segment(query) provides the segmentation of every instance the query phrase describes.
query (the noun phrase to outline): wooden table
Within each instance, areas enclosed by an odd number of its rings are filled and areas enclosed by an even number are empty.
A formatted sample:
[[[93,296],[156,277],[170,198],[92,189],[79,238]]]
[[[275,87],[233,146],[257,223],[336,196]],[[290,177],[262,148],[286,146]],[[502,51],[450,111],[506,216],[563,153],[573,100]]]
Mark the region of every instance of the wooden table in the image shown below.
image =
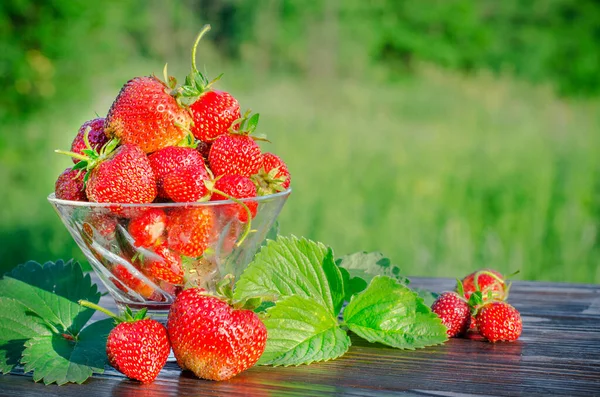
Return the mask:
[[[31,376],[17,372],[0,377],[0,396],[73,396],[84,397],[107,396],[261,396],[315,396],[319,395],[382,396],[401,394],[420,396],[454,396],[477,395],[520,396],[549,395],[600,396],[600,285],[517,282],[512,286],[510,300],[521,312],[524,324],[522,337],[514,343],[492,343],[462,339],[453,339],[442,345],[414,351],[398,350],[352,338],[353,345],[345,356],[334,361],[297,367],[255,367],[224,383],[200,380],[187,373],[182,373],[175,362],[168,362],[154,383],[146,386],[127,379],[111,368],[80,385],[48,386],[33,382]],[[454,281],[447,279],[432,279],[414,278],[412,285],[440,292],[454,288]],[[105,297],[103,304],[111,304],[110,298]]]

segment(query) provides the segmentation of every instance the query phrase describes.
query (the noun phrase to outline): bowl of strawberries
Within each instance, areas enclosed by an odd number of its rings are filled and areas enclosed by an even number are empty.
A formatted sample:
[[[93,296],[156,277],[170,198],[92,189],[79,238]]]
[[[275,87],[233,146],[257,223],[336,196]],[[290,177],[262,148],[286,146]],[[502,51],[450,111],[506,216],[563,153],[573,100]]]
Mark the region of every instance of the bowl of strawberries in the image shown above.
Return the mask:
[[[212,88],[216,80],[210,81],[195,68],[195,53],[198,42],[208,27],[199,34],[192,52],[192,71],[181,85],[165,72],[164,81],[154,76],[133,78],[122,87],[105,117],[98,117],[83,124],[75,136],[69,151],[56,150],[71,157],[72,164],[59,175],[55,183],[55,190],[48,198],[64,224],[119,307],[145,308],[157,318],[166,317],[168,310],[178,293],[188,286],[198,286],[213,292],[222,281],[239,276],[261,246],[291,192],[289,171],[280,156],[262,150],[257,141],[266,140],[254,134],[259,118],[258,114],[242,113],[238,102],[231,94]]]

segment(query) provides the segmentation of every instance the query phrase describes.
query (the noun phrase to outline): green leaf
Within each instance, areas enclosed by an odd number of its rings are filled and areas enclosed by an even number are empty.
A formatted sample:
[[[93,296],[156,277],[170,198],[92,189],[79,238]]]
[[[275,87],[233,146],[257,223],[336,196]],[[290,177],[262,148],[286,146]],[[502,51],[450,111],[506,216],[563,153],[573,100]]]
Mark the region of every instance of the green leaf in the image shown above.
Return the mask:
[[[69,333],[76,335],[92,316],[95,311],[78,305],[78,300],[83,299],[96,303],[101,299],[97,287],[91,281],[89,274],[84,275],[80,266],[77,262],[70,261],[65,263],[59,260],[55,263],[49,262],[42,265],[32,261],[18,266],[0,280],[0,296],[11,298],[19,301],[32,312],[52,325],[58,333]]]
[[[334,359],[343,355],[348,349],[351,343],[347,333],[338,326],[337,320],[326,307],[309,297],[291,296],[277,302],[275,306],[268,309],[267,314],[263,321],[268,330],[268,337],[265,351],[258,363],[264,365],[284,366],[306,364]]]
[[[447,340],[446,329],[437,315],[433,314],[430,309],[416,293],[396,280],[386,276],[376,276],[372,280],[367,289],[353,298],[344,310],[344,320],[349,329],[361,337],[371,342],[379,342],[396,348],[409,349],[421,348],[442,343]]]
[[[422,300],[423,298],[423,303],[430,308],[437,298],[438,298],[439,294],[436,293],[426,289],[420,288],[411,288]]]
[[[51,331],[41,318],[28,314],[29,310],[21,303],[15,299],[4,297],[0,297],[0,373],[8,373],[19,363],[24,349],[24,345],[27,340],[34,337],[44,335],[50,335]]]
[[[329,248],[326,256],[323,261],[323,270],[327,278],[330,288],[332,301],[334,308],[333,312],[335,315],[339,314],[344,302],[345,295],[344,280],[339,268],[335,264],[332,248]]]
[[[247,128],[250,133],[256,130],[258,124],[259,118],[259,114],[257,113],[250,117],[250,118],[247,123]]]
[[[404,284],[408,284],[408,279],[402,276],[399,267],[391,263],[390,259],[386,257],[380,252],[372,252],[368,253],[363,251],[344,256],[335,261],[337,265],[345,269],[349,272],[351,279],[358,277],[366,281],[367,285],[375,276],[386,276],[395,279]]]
[[[295,295],[312,299],[316,301],[328,309],[331,314],[335,316],[339,298],[336,291],[332,291],[328,277],[324,269],[328,267],[333,260],[329,249],[321,243],[317,243],[304,238],[278,236],[276,241],[268,241],[240,277],[235,287],[234,300],[240,301],[249,296],[258,296],[275,295],[281,299]]]
[[[25,372],[33,371],[33,378],[36,382],[42,380],[46,384],[56,383],[60,385],[70,382],[77,383],[82,383],[94,373],[103,373],[106,360],[106,338],[114,326],[114,320],[110,318],[93,323],[81,331],[74,341],[57,334],[44,335],[29,339],[25,344],[22,361]]]

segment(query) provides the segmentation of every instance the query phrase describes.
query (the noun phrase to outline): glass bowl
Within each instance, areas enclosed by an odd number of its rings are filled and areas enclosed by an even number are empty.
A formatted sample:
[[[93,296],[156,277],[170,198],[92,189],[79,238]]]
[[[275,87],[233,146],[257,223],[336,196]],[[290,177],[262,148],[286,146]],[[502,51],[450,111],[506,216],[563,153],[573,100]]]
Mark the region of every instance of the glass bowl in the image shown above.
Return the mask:
[[[136,309],[147,308],[149,315],[160,321],[165,321],[169,308],[178,293],[186,286],[198,286],[214,292],[218,282],[228,275],[237,278],[251,261],[263,242],[290,194],[291,188],[279,193],[242,200],[248,208],[229,200],[187,203],[118,204],[83,202],[57,199],[53,193],[47,197],[50,202],[98,276],[115,300],[120,311],[126,306]],[[247,220],[250,213],[252,217],[249,228]]]

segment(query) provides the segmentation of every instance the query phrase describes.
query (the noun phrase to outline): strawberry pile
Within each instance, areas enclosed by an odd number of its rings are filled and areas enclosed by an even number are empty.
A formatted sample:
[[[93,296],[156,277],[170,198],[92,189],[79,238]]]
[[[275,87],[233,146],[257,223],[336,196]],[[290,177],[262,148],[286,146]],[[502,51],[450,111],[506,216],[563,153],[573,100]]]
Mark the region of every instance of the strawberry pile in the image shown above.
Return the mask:
[[[472,339],[479,339],[483,338],[491,342],[506,341],[514,341],[518,339],[522,331],[522,322],[520,314],[513,306],[506,302],[510,286],[500,272],[490,269],[484,269],[469,274],[462,280],[458,281],[456,291],[443,292],[432,305],[432,311],[438,315],[447,329],[448,337],[457,337],[462,336]]]
[[[203,35],[211,28],[207,24],[198,35],[192,51],[192,69],[182,85],[164,69],[164,82],[155,76],[133,78],[122,87],[105,117],[99,117],[84,123],[75,136],[69,151],[56,151],[70,156],[74,164],[62,172],[55,182],[55,195],[58,199],[113,204],[109,214],[94,210],[84,221],[83,238],[91,252],[104,264],[103,254],[91,243],[100,238],[109,241],[119,233],[133,267],[106,263],[114,277],[115,285],[126,292],[134,292],[145,299],[160,300],[149,283],[140,281],[137,272],[142,273],[155,284],[180,285],[184,283],[184,265],[192,258],[200,258],[225,225],[230,225],[226,245],[240,244],[251,229],[249,225],[258,212],[258,203],[251,199],[287,190],[290,185],[290,174],[284,161],[274,154],[262,151],[256,140],[265,140],[254,135],[259,119],[258,114],[242,113],[238,102],[231,94],[212,88],[220,76],[210,82],[196,67],[196,48]],[[144,208],[133,209],[118,204],[186,203],[233,200],[223,212],[212,207]]]

